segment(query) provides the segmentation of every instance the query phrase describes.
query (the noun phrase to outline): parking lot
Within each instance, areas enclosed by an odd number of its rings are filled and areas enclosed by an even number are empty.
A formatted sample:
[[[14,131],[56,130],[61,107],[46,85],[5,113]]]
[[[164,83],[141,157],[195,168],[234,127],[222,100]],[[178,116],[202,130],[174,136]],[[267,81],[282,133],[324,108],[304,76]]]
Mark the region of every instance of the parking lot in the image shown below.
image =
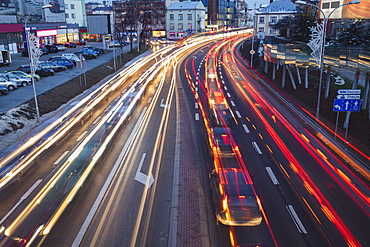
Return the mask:
[[[112,59],[114,53],[117,57],[121,52],[125,53],[130,50],[130,46],[125,46],[121,49],[116,47],[113,53],[113,48],[107,48],[103,54],[99,54],[96,59],[86,59],[84,65],[85,66],[76,66],[57,72],[52,76],[41,77],[41,80],[35,83],[36,91],[37,96],[69,80],[70,79],[78,76],[84,72],[101,64]],[[24,87],[19,87],[13,91],[9,91],[8,94],[0,96],[0,112],[4,112],[34,97],[33,88],[32,84]],[[12,54],[12,63],[8,66],[0,66],[0,72],[11,71],[17,70],[18,67],[22,65],[29,65],[29,57],[24,57],[20,54]],[[84,46],[78,46],[75,48],[66,48],[65,51],[59,51],[56,53],[50,53],[47,55],[42,55],[39,60],[42,61],[46,61],[53,56],[60,56],[64,53],[73,53],[81,50]],[[100,42],[87,42],[87,46],[93,46],[99,48],[103,48],[103,44]],[[112,68],[112,73],[114,72],[114,68]]]

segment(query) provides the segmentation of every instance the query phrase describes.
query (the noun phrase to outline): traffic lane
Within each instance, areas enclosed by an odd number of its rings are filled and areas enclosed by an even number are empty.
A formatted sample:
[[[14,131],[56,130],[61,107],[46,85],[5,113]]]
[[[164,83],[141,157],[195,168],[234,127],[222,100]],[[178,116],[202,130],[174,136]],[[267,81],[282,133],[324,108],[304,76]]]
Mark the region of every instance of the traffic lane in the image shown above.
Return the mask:
[[[103,155],[85,183],[80,189],[73,201],[72,201],[54,227],[44,242],[44,246],[71,246],[80,230],[83,226],[84,222],[95,202],[114,165],[134,128],[136,123],[142,112],[143,108],[147,106],[147,100],[153,96],[150,92],[155,91],[155,86],[150,86],[146,93],[133,112],[129,121],[122,126],[122,131],[117,136],[109,148],[109,152]],[[68,228],[68,232],[64,230]]]
[[[306,154],[308,153],[306,148],[303,148],[303,150],[299,152],[298,149],[299,146],[302,146],[298,143],[299,144],[292,144],[291,147],[292,151],[293,150],[298,152],[294,152],[297,156],[298,157],[302,157],[298,159],[300,160],[302,164],[307,164],[306,168],[308,171],[312,165],[313,164],[317,164],[317,161],[310,156],[312,155],[308,155]],[[317,177],[319,178],[315,179],[317,184],[320,184],[320,181],[325,181],[329,183],[330,184],[332,180],[331,178],[327,176],[326,172],[325,171],[322,175],[326,176],[326,180],[325,178],[320,179],[319,177],[320,177],[318,173]],[[295,138],[292,137],[291,139],[293,143],[296,142]],[[318,211],[319,215],[321,211],[320,209],[320,206],[318,206]],[[338,201],[338,204],[335,203],[331,205],[338,205],[342,204]],[[317,173],[317,171],[312,171],[311,175]],[[321,188],[323,189],[325,188],[325,184],[322,184],[323,187]],[[277,132],[279,131],[278,128],[275,128]],[[263,91],[263,89],[262,88],[259,92]],[[275,108],[277,105],[278,104],[274,104]],[[289,132],[284,134],[288,134],[289,136]],[[309,162],[307,161],[311,160],[311,162]],[[301,155],[298,154],[299,153],[301,153]],[[306,155],[307,156],[303,156],[302,155]],[[312,164],[310,165],[308,165],[308,164]],[[325,215],[324,218],[326,218]],[[329,233],[328,236],[330,236]],[[311,176],[314,177],[316,176]]]
[[[195,127],[198,143],[197,148],[199,149],[200,157],[199,164],[197,168],[199,175],[200,186],[202,186],[202,190],[206,201],[206,212],[207,221],[206,223],[208,227],[210,246],[220,247],[231,246],[229,234],[229,227],[221,224],[217,225],[216,222],[215,211],[215,206],[213,200],[209,175],[214,168],[213,164],[213,160],[207,139],[209,138],[203,122],[200,106],[198,106],[199,100],[205,98],[200,95],[206,92],[199,90],[200,99],[195,98],[194,93],[198,92],[193,90],[194,88],[188,86],[193,84],[198,76],[196,70],[191,74],[190,85],[188,81],[190,75],[184,71],[191,71],[192,63],[191,59],[192,55],[189,55],[189,59],[182,63],[184,69],[179,72],[182,83],[189,107],[191,113],[188,121],[195,121]],[[208,48],[204,48],[204,53],[208,52]],[[204,60],[201,70],[204,70]],[[204,79],[199,80],[202,85]],[[200,79],[205,77],[200,75]]]
[[[152,99],[150,105],[146,111],[138,132],[127,154],[123,158],[119,174],[114,180],[111,187],[107,192],[106,200],[101,203],[99,211],[96,214],[81,244],[83,246],[89,245],[104,246],[110,243],[117,243],[124,242],[133,244],[145,240],[140,236],[151,236],[146,226],[152,220],[150,212],[153,210],[153,202],[154,196],[157,191],[157,180],[159,175],[158,170],[162,164],[160,158],[163,151],[161,146],[165,143],[157,143],[158,138],[164,138],[166,134],[161,123],[162,117],[166,117],[167,113],[172,107],[163,107],[163,99],[168,92],[168,88],[163,87],[160,97]],[[148,181],[149,190],[143,185]],[[162,90],[159,86],[157,90]],[[174,147],[172,139],[172,147]]]

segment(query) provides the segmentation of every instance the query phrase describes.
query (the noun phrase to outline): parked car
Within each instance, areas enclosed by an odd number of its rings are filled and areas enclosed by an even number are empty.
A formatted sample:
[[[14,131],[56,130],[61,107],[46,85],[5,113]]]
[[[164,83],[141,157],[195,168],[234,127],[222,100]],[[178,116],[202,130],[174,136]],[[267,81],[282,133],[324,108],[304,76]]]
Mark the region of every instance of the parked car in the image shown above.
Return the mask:
[[[44,77],[51,76],[55,74],[55,71],[51,69],[39,67],[40,66],[35,66],[35,73],[42,77]],[[26,73],[30,73],[31,71],[30,65],[22,65],[17,68],[18,71],[22,71]]]
[[[84,48],[80,50],[83,51],[87,51],[93,53],[95,53],[98,57],[100,54],[100,52],[99,51],[95,51],[92,49],[88,48]]]
[[[65,51],[66,47],[65,48],[64,44],[58,43],[53,44],[57,47],[58,51]]]
[[[72,60],[62,57],[63,58],[57,57],[53,57],[48,60],[56,64],[66,66],[67,68],[71,68],[75,66],[74,62]]]
[[[50,53],[57,53],[58,51],[58,47],[55,45],[47,44],[49,45],[45,45],[42,47],[45,47],[49,52]]]
[[[45,55],[49,54],[49,52],[47,48],[43,46],[42,46],[38,49],[40,49],[42,53],[41,55]],[[22,52],[22,56],[24,57],[28,57],[28,49],[24,49]]]
[[[40,80],[41,78],[38,74],[34,74],[32,77],[31,74],[26,73],[22,71],[18,71],[17,70],[13,71],[4,71],[7,73],[11,73],[21,77],[31,78],[29,79],[33,78],[35,82]]]
[[[0,82],[0,95],[6,95],[8,92],[9,91],[6,85],[5,84],[1,84]]]
[[[17,83],[10,81],[7,80],[1,77],[0,78],[0,83],[1,85],[5,85],[8,90],[11,91],[12,91],[18,88]]]
[[[114,41],[110,41],[108,45],[110,49],[111,48],[116,47],[121,47],[121,45],[119,41],[117,40],[112,40]]]
[[[88,49],[93,49],[91,50],[96,51],[100,53],[101,54],[102,54],[106,51],[104,49],[95,47],[90,45],[86,45],[88,46],[84,46],[83,49],[87,48]]]
[[[72,42],[67,42],[63,45],[68,48],[75,48],[77,46],[76,43]]]
[[[84,40],[80,40],[75,42],[77,46],[78,45],[86,45],[86,42]]]
[[[78,56],[81,55],[86,59],[95,59],[97,58],[97,54],[86,50],[81,50],[74,53],[74,54]]]
[[[16,83],[18,87],[20,86],[24,87],[31,83],[31,79],[29,78],[24,77],[20,77],[11,73],[0,73],[0,77],[1,77],[9,81],[11,81],[16,82]]]
[[[66,53],[62,54],[62,56],[75,62],[79,62],[81,61],[80,57],[72,53]],[[81,58],[84,60],[84,57]]]
[[[39,66],[43,68],[47,68],[52,69],[56,72],[64,71],[67,70],[67,67],[63,65],[60,65],[50,61],[40,61]]]

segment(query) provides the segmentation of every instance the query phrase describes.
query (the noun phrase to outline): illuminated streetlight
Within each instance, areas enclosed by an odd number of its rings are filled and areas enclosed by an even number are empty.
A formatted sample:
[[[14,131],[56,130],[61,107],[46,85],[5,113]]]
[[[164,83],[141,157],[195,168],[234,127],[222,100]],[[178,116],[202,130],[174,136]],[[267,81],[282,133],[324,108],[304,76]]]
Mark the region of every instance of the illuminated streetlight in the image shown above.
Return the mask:
[[[320,106],[321,96],[322,81],[324,65],[325,42],[326,36],[326,32],[328,20],[334,11],[341,7],[352,4],[359,4],[360,2],[359,0],[355,0],[348,3],[342,4],[338,6],[331,11],[328,16],[326,16],[323,10],[315,5],[308,3],[304,1],[299,0],[294,3],[296,4],[302,4],[306,5],[311,6],[317,9],[322,13],[323,17],[322,29],[321,33],[321,37],[320,46],[321,44],[320,51],[320,75],[319,82],[318,95],[316,113],[316,118],[319,119]]]
[[[25,20],[25,27],[27,44],[29,60],[30,62],[30,68],[32,81],[34,97],[36,112],[37,122],[40,122],[40,114],[37,99],[36,89],[35,85],[35,81],[33,77],[35,73],[35,60],[34,62],[35,54],[35,50],[31,48],[33,48],[34,44],[31,44],[30,37],[30,32],[27,27],[29,16],[30,18],[31,14],[38,10],[43,9],[49,9],[53,7],[52,5],[45,5],[40,8],[35,9],[28,14]]]

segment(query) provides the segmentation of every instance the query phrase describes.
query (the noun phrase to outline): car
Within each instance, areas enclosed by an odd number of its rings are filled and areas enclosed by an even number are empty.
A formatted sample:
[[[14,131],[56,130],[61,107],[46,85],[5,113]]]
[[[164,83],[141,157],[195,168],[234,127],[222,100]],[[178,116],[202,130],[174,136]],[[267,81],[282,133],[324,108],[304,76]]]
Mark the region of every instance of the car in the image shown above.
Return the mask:
[[[167,44],[168,42],[169,41],[165,38],[161,38],[160,40],[159,38],[159,43],[163,44]]]
[[[121,47],[121,45],[119,41],[117,40],[112,40],[114,41],[110,41],[108,45],[110,49],[111,48],[116,47]]]
[[[9,81],[11,81],[16,82],[18,87],[20,86],[24,87],[31,83],[31,79],[29,78],[24,77],[20,77],[14,74],[10,73],[0,73],[0,77],[1,77]]]
[[[64,44],[58,43],[53,44],[57,47],[58,51],[65,51],[66,47],[65,48]]]
[[[47,48],[42,46],[38,49],[40,49],[42,53],[41,55],[45,55],[49,54],[49,52]],[[22,54],[23,57],[27,57],[28,55],[28,49],[24,49],[21,54]]]
[[[75,48],[77,46],[76,43],[72,42],[67,42],[63,45],[68,48]]]
[[[57,57],[53,58],[52,56],[52,58],[48,60],[54,63],[59,65],[63,65],[67,67],[67,68],[71,68],[75,66],[74,62],[71,60],[63,57],[61,58]]]
[[[5,84],[1,84],[0,82],[0,95],[6,95],[8,92],[9,91],[6,85]]]
[[[80,40],[75,42],[77,46],[78,45],[86,45],[86,42],[84,40]]]
[[[1,77],[0,78],[0,85],[5,85],[8,90],[11,91],[12,91],[18,88],[17,83],[10,81],[7,80]]]
[[[93,49],[91,50],[96,51],[99,52],[101,54],[102,54],[106,51],[104,49],[95,47],[90,45],[86,46],[84,46],[83,49],[87,48],[88,49]]]
[[[72,53],[66,53],[62,54],[63,57],[67,57],[66,58],[71,60],[75,62],[79,62],[81,61],[80,57]],[[84,60],[84,57],[82,57],[82,60]]]
[[[149,43],[152,45],[158,45],[159,43],[158,38],[152,38]]]
[[[47,68],[52,69],[56,72],[64,71],[67,70],[67,67],[63,65],[55,64],[54,62],[48,61],[40,61],[39,66],[43,68]]]
[[[48,50],[49,53],[57,53],[58,51],[58,47],[55,45],[48,44],[43,46],[44,47]]]
[[[81,51],[87,51],[93,53],[95,53],[98,57],[100,54],[100,52],[89,48],[82,48]]]
[[[76,62],[78,62],[73,59],[71,59],[67,57],[63,56],[63,54],[60,56],[53,56],[48,59],[48,61],[52,61],[58,59],[67,59],[71,60],[74,66],[76,66]]]
[[[86,50],[80,50],[82,51],[78,51],[74,53],[74,54],[78,56],[81,55],[86,59],[95,59],[97,58],[97,54],[95,53],[90,52]]]
[[[33,78],[35,82],[40,80],[41,78],[38,74],[34,74],[32,77],[31,74],[26,73],[22,71],[18,71],[17,70],[13,71],[4,71],[7,73],[11,73],[21,77],[31,78],[29,79]]]
[[[44,77],[51,76],[55,74],[55,71],[51,69],[39,67],[40,66],[35,66],[35,73],[42,77]],[[30,73],[31,71],[30,65],[22,65],[17,68],[18,71],[22,71],[26,73]]]

